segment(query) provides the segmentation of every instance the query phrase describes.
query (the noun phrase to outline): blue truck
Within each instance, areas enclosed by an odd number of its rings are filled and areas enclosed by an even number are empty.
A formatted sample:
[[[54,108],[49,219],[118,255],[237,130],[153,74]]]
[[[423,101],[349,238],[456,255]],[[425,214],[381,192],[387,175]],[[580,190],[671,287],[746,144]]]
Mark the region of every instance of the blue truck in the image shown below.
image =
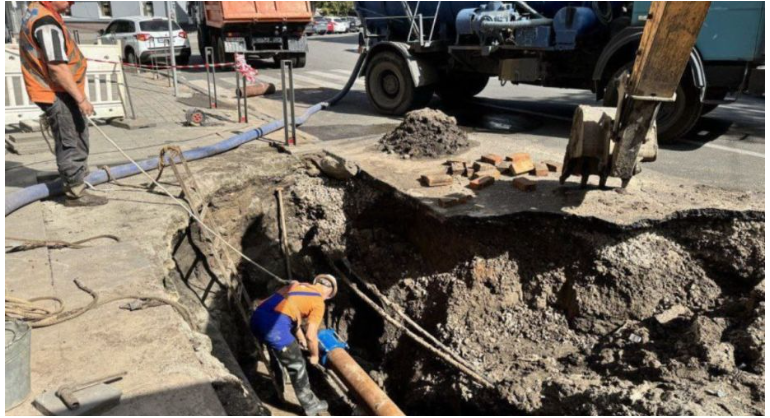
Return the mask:
[[[614,106],[617,100],[617,83],[624,71],[630,71],[638,49],[651,2],[548,2],[544,1],[488,2],[459,1],[455,2],[382,2],[365,1],[354,3],[363,25],[363,38],[369,55],[364,70],[367,95],[371,103],[379,112],[394,115],[427,105],[435,93],[444,101],[459,101],[469,99],[481,92],[493,76],[504,82],[590,90],[607,106]],[[700,116],[748,91],[764,94],[764,3],[750,1],[712,2],[674,101],[661,106],[658,116],[658,135],[660,142],[675,139],[691,130]]]

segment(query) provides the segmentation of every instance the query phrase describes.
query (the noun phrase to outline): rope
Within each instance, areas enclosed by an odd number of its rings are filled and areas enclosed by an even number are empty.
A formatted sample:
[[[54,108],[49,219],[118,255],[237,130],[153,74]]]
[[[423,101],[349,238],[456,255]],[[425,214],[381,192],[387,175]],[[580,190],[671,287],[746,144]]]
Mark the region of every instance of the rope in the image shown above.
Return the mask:
[[[141,173],[151,180],[152,183],[159,188],[179,206],[204,229],[218,239],[222,241],[225,246],[230,249],[251,264],[275,280],[283,284],[288,284],[288,282],[254,261],[232,245],[218,233],[203,222],[183,201],[176,197],[169,191],[158,181],[151,176],[132,158],[119,147],[91,118],[86,116],[90,124],[127,159],[135,166],[139,169]],[[162,161],[159,161],[159,166],[162,166]]]
[[[452,357],[452,353],[447,353],[440,349],[435,347],[413,332],[390,315],[359,289],[357,285],[351,282],[349,278],[341,271],[336,266],[334,262],[327,256],[330,266],[334,269],[336,273],[352,290],[359,297],[386,321],[405,333],[411,339],[450,365],[456,368],[467,375],[482,386],[490,388],[495,386],[492,382],[481,374],[457,361]]]
[[[91,296],[92,300],[85,306],[64,312],[64,303],[60,298],[52,296],[39,297],[26,300],[9,296],[5,296],[5,317],[26,321],[33,328],[41,328],[55,325],[78,317],[91,310],[101,306],[121,300],[154,300],[170,306],[175,309],[191,328],[196,329],[189,311],[182,305],[177,302],[162,297],[130,294],[126,295],[120,295],[100,301],[99,295],[75,278],[74,282],[77,287]],[[57,304],[57,308],[51,309],[40,306],[36,303],[42,301],[52,301]]]
[[[82,244],[99,239],[110,239],[120,243],[120,239],[116,236],[112,235],[99,235],[73,242],[57,240],[40,240],[6,237],[6,241],[14,241],[23,243],[22,245],[14,246],[6,246],[6,248],[11,247],[5,251],[8,253],[26,251],[38,248],[45,247],[52,249],[71,248],[75,249],[88,248]]]

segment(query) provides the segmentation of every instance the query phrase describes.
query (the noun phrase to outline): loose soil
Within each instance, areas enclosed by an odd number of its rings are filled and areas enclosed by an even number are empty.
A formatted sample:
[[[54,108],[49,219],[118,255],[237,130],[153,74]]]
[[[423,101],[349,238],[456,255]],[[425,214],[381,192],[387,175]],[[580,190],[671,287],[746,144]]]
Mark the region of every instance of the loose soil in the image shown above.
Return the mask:
[[[403,121],[397,128],[383,136],[379,142],[380,150],[392,154],[397,154],[404,158],[435,158],[443,156],[453,155],[468,148],[470,144],[466,132],[458,127],[456,119],[445,114],[438,110],[426,108],[408,112]]]
[[[295,173],[281,181],[285,186],[288,238],[294,277],[305,278],[331,271],[326,258],[347,258],[360,276],[367,278],[418,322],[496,383],[487,390],[436,358],[389,325],[344,288],[330,304],[325,325],[336,330],[351,345],[351,354],[408,414],[637,414],[673,415],[762,414],[764,410],[764,212],[691,211],[664,219],[620,226],[592,218],[533,213],[481,218],[461,217],[441,218],[419,203],[363,174],[351,182],[311,176],[301,164]],[[227,231],[231,236],[240,236],[245,253],[276,272],[283,268],[273,201],[264,191],[239,212],[250,224]],[[267,277],[244,264],[241,273],[253,298],[265,297],[273,289]],[[350,413],[349,404],[332,400],[334,414]]]

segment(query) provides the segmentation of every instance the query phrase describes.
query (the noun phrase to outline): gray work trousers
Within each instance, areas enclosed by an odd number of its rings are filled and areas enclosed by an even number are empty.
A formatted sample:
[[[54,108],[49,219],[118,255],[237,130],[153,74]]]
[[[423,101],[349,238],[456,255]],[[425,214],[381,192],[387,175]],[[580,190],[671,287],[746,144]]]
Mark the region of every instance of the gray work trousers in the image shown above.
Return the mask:
[[[68,93],[57,93],[54,103],[50,105],[41,104],[55,141],[55,150],[58,170],[66,188],[83,184],[88,171],[89,137],[88,125],[76,102]]]
[[[284,377],[282,367],[286,369],[297,397],[303,409],[307,410],[319,401],[311,388],[305,361],[303,357],[298,343],[295,341],[281,350],[270,349],[271,353],[270,360],[273,371],[276,378],[278,388],[283,388],[284,382]]]

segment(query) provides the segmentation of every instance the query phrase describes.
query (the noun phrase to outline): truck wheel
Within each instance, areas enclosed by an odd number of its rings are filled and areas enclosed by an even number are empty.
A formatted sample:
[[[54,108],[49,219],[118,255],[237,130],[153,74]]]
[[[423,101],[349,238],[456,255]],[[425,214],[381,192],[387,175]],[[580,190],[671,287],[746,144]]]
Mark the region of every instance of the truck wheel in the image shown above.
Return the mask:
[[[704,104],[702,105],[701,116],[705,115],[710,112],[716,109],[719,105],[717,104]]]
[[[370,103],[381,113],[392,115],[401,115],[409,110],[426,106],[431,100],[433,93],[433,86],[427,86],[419,87],[415,86],[406,62],[395,53],[386,51],[378,54],[373,57],[368,65],[366,75],[366,90]]]
[[[214,51],[214,56],[216,63],[229,63],[234,61],[234,53],[226,53],[225,50],[224,39],[219,36],[213,36]]]
[[[489,77],[485,75],[465,73],[461,74],[455,73],[450,73],[440,82],[436,89],[436,93],[440,97],[442,101],[447,103],[467,101],[482,92],[488,83]]]
[[[676,92],[676,100],[672,103],[663,103],[659,109],[657,118],[658,138],[659,143],[669,143],[687,134],[696,124],[702,113],[702,106],[698,89],[694,84],[691,75],[687,69],[682,77]],[[613,107],[617,106],[617,87],[621,75],[626,71],[630,71],[634,63],[628,63],[617,71],[607,85],[603,101],[604,106]]]
[[[306,55],[301,55],[292,58],[292,63],[294,68],[301,68],[305,67],[306,63]]]

